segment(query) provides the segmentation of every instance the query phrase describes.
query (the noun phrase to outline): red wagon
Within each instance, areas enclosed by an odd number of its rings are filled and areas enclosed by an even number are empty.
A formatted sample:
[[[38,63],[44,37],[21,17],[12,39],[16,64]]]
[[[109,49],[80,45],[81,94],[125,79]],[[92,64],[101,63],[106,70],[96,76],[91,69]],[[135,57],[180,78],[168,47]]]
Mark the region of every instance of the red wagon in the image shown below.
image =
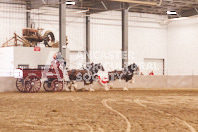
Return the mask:
[[[17,69],[17,72],[18,76],[16,81],[16,85],[17,89],[21,92],[37,92],[40,90],[41,86],[41,80],[45,80],[43,84],[43,89],[44,87],[45,91],[50,92],[62,91],[63,87],[63,73],[61,69],[57,68],[55,69]]]

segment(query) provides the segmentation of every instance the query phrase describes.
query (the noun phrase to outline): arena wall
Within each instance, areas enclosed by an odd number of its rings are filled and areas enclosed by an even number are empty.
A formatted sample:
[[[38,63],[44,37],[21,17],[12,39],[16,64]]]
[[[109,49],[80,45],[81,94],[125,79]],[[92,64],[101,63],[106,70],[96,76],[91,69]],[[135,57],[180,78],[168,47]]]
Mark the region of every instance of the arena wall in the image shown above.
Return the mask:
[[[198,76],[135,76],[135,82],[134,84],[130,83],[129,82],[127,87],[130,89],[137,88],[159,88],[163,89],[170,88],[168,89],[175,88],[198,88]],[[16,80],[15,78],[7,77],[0,77],[0,92],[10,92],[17,91],[16,84]],[[118,81],[111,82],[113,89],[119,89],[123,88],[125,83],[122,79],[122,81],[116,80]],[[94,82],[93,87],[93,88],[97,90],[100,89],[104,89],[104,87],[100,84],[98,82]],[[78,82],[78,89],[84,88],[84,86],[83,82]],[[87,88],[90,86],[86,86]]]
[[[0,92],[12,92],[17,91],[16,84],[16,79],[12,77],[0,77]]]
[[[14,47],[2,47],[4,48],[0,48],[0,77],[8,77],[13,76],[14,62]]]

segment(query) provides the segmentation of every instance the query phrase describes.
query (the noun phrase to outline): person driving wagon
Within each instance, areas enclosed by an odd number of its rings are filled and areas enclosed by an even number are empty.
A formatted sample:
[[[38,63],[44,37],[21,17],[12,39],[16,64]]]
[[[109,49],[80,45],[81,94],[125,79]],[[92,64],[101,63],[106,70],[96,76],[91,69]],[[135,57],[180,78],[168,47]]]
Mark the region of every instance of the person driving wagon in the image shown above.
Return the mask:
[[[51,62],[50,68],[55,69],[60,67],[60,65],[63,65],[63,68],[67,67],[66,66],[66,62],[64,58],[62,57],[61,52],[56,53],[58,54],[55,53],[53,56],[53,60]]]

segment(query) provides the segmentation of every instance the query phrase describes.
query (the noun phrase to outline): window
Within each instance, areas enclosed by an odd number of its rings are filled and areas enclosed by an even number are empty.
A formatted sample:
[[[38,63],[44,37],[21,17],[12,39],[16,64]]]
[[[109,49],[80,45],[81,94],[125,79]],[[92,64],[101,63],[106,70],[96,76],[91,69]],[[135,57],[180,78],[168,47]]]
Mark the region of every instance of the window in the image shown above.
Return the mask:
[[[18,65],[18,68],[24,69],[28,69],[29,67],[29,65]]]
[[[154,75],[164,75],[164,59],[160,59],[150,58],[145,58],[144,61],[144,67],[141,69],[139,70],[143,70],[144,75],[148,75],[152,70],[154,73]]]
[[[50,68],[50,65],[38,65],[38,69],[41,69]]]

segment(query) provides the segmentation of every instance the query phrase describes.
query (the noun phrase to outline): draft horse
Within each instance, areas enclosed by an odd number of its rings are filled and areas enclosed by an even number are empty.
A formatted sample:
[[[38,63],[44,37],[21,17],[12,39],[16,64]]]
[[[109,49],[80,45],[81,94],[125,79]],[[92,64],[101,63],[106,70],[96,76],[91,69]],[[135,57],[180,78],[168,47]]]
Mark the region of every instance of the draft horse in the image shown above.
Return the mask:
[[[68,75],[70,80],[70,84],[75,86],[74,87],[76,90],[77,88],[77,84],[75,84],[75,82],[82,81],[84,82],[84,86],[87,85],[89,85],[90,86],[88,90],[91,91],[95,91],[92,87],[93,81],[97,80],[97,76],[98,78],[97,74],[99,70],[100,70],[104,71],[104,67],[99,63],[98,64],[90,63],[92,64],[87,64],[86,67],[81,70],[79,69],[73,69],[68,71]],[[70,88],[72,87],[71,85]]]
[[[121,80],[125,80],[124,88],[123,89],[124,91],[128,91],[127,84],[130,80],[133,84],[133,82],[134,78],[133,80],[134,71],[137,71],[138,69],[137,65],[134,63],[130,65],[124,70],[122,71],[113,70],[115,71],[108,72],[109,79],[108,83],[111,83],[109,82],[114,81],[118,79]],[[112,87],[111,85],[110,87]]]

